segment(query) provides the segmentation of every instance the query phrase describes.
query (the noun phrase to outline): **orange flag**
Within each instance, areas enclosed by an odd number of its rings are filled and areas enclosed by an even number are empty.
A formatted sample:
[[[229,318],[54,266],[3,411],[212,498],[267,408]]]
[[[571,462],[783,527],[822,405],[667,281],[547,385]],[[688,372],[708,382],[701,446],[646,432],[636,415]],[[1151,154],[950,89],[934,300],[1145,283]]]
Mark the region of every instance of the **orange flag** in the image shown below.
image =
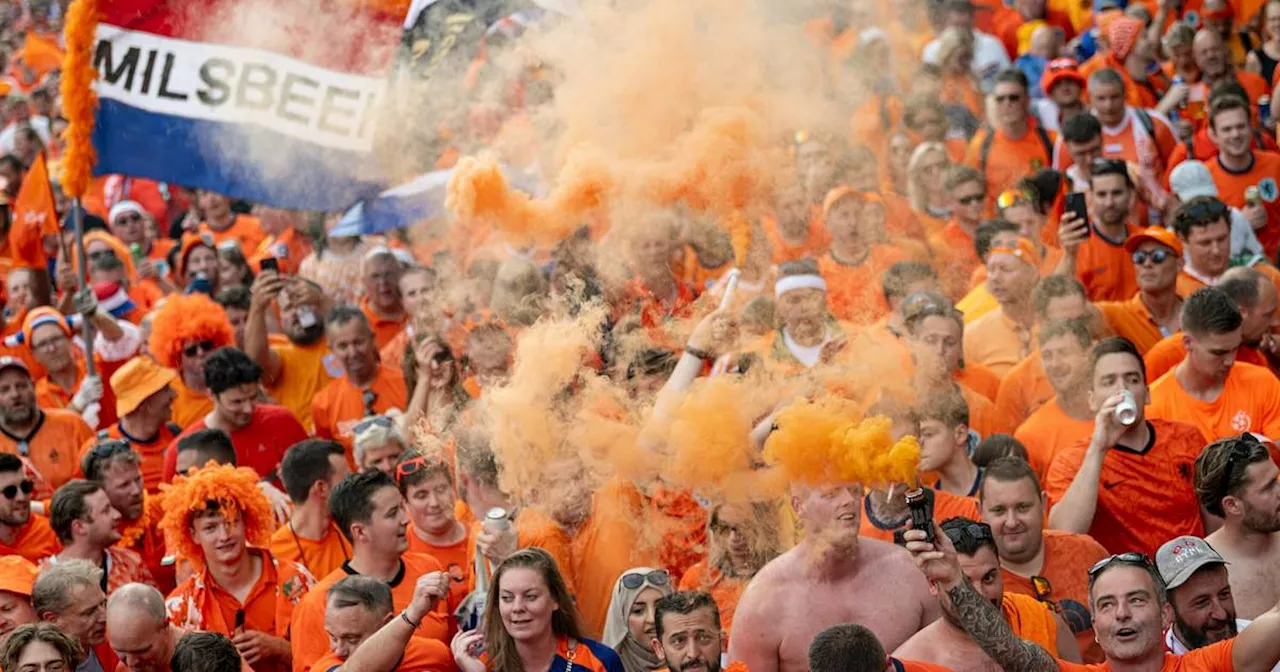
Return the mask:
[[[25,177],[12,210],[12,219],[8,238],[10,254],[17,266],[46,269],[49,255],[56,250],[59,222],[45,159],[43,153],[38,156]]]
[[[56,40],[48,36],[30,30],[27,31],[22,53],[22,61],[35,72],[37,76],[41,77],[53,70],[61,68],[65,53]]]

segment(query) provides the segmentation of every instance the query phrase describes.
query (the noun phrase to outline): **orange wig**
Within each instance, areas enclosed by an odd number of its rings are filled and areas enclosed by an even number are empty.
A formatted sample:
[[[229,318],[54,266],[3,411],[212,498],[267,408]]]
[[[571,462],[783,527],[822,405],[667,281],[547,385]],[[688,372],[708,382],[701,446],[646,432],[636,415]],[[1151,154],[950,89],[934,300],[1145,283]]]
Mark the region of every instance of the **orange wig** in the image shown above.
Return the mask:
[[[198,565],[203,565],[203,551],[194,541],[189,531],[193,517],[213,506],[230,519],[238,516],[244,525],[246,542],[250,545],[264,547],[269,544],[270,537],[274,530],[274,519],[269,502],[258,486],[258,476],[252,469],[227,465],[204,467],[187,476],[176,476],[171,488],[166,491],[164,501],[165,513],[159,524],[171,551],[181,558],[185,558]]]
[[[234,331],[224,309],[207,296],[199,293],[188,295],[170,295],[154,315],[148,345],[150,352],[163,367],[180,368],[182,348],[193,342],[212,341],[216,348],[234,344]]]

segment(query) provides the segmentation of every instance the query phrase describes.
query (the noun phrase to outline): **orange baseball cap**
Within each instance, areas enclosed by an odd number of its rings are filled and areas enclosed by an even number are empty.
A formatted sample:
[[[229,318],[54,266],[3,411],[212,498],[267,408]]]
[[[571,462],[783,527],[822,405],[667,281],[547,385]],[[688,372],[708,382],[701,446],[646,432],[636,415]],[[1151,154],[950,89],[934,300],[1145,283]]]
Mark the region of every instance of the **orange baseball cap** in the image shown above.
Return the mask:
[[[167,387],[178,376],[174,370],[162,367],[146,356],[135,356],[110,376],[110,384],[116,395],[116,412],[118,417],[123,417],[137,409],[146,399]]]
[[[38,568],[33,563],[18,555],[0,556],[0,591],[6,591],[31,598],[34,583],[38,573]]]
[[[1041,264],[1041,257],[1035,245],[1029,240],[1023,237],[1018,237],[1016,247],[1011,248],[1006,246],[1002,247],[993,247],[988,252],[987,258],[988,260],[993,256],[1001,254],[1009,255],[1026,263],[1035,268],[1039,268]]]
[[[1170,248],[1180,259],[1183,254],[1183,248],[1181,242],[1173,231],[1160,227],[1153,226],[1144,229],[1130,236],[1124,244],[1124,250],[1131,254],[1145,241],[1153,241]]]

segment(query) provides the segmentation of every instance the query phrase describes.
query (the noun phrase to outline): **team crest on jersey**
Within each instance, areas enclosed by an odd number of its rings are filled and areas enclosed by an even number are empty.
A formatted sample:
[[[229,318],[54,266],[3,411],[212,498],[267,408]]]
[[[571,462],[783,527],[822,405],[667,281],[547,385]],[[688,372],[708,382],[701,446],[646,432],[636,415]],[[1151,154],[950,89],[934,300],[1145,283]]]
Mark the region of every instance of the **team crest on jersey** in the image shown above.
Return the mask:
[[[1234,431],[1242,433],[1248,431],[1252,424],[1252,416],[1244,410],[1238,410],[1232,419],[1232,427]]]
[[[1280,193],[1280,189],[1277,188],[1277,181],[1273,178],[1269,177],[1261,180],[1258,185],[1259,196],[1266,202],[1275,202]]]

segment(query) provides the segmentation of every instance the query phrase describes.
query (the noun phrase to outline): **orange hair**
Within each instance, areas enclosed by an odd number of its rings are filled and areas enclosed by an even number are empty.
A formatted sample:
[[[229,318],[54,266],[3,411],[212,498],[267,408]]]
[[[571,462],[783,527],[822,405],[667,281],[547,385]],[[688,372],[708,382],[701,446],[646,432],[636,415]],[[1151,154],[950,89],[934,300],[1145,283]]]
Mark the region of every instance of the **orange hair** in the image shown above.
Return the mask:
[[[274,529],[274,519],[269,502],[258,487],[258,476],[251,468],[226,465],[203,467],[189,476],[177,476],[169,489],[165,491],[164,515],[159,524],[171,551],[199,565],[203,564],[203,550],[194,541],[189,531],[192,519],[197,514],[208,510],[211,504],[216,504],[218,510],[229,517],[238,515],[244,523],[246,542],[254,546],[267,546]]]
[[[206,295],[197,293],[189,295],[170,295],[154,314],[148,347],[153,356],[163,367],[180,368],[182,348],[188,343],[207,340],[212,341],[216,348],[234,344],[234,331],[224,309]]]

